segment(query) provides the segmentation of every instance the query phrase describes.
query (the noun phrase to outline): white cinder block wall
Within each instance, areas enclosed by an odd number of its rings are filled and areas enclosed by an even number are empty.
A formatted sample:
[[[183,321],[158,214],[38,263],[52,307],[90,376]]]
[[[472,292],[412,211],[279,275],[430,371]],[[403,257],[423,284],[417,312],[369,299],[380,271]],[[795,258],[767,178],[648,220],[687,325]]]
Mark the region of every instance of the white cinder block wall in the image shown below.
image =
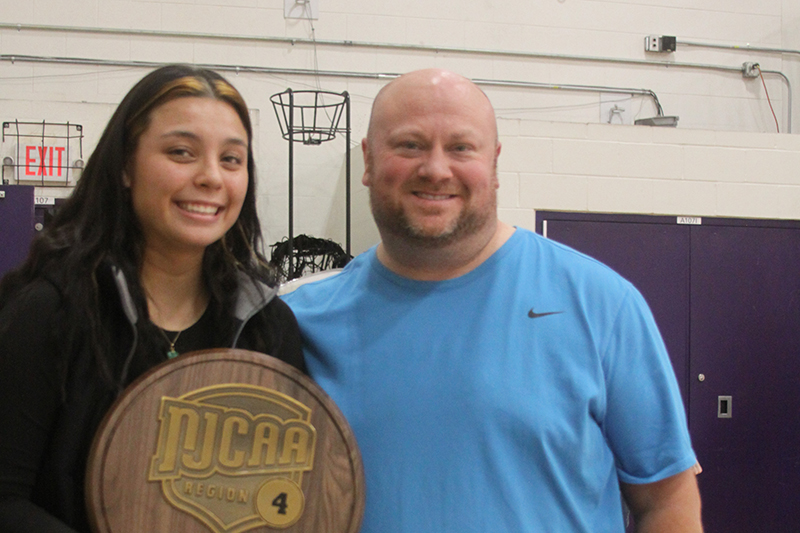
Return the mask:
[[[501,219],[532,229],[536,209],[736,217],[800,219],[800,139],[799,134],[800,103],[800,5],[796,0],[685,0],[403,0],[313,0],[316,20],[284,19],[284,0],[35,0],[28,2],[0,0],[0,117],[1,121],[68,122],[84,126],[84,158],[88,157],[113,109],[128,89],[155,63],[184,62],[217,66],[243,93],[252,111],[259,171],[259,206],[267,245],[283,239],[288,233],[288,142],[282,139],[269,96],[290,88],[349,92],[351,99],[353,209],[352,250],[358,253],[377,241],[360,178],[363,167],[359,148],[375,93],[393,75],[421,67],[445,67],[480,81],[496,108],[503,147],[499,169]],[[344,241],[345,140],[343,135],[319,146],[295,145],[294,232]],[[657,115],[654,94],[666,114],[679,117],[677,129],[633,126],[634,120]],[[663,54],[644,52],[645,35],[676,35],[677,51]],[[745,78],[741,72],[744,62],[759,63],[765,78]],[[0,149],[2,157],[16,157],[15,140],[7,135]],[[40,195],[61,196],[67,189],[39,188]]]

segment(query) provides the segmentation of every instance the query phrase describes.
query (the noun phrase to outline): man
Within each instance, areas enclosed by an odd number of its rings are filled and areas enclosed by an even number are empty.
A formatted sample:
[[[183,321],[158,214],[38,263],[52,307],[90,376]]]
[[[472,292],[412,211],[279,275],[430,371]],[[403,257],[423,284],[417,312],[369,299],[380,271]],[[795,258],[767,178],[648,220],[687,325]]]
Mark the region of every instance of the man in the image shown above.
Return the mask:
[[[496,214],[497,164],[500,148],[493,109],[484,93],[468,80],[445,70],[424,70],[403,75],[382,89],[374,103],[367,137],[362,143],[365,160],[364,184],[369,187],[371,206],[383,242],[351,262],[341,274],[303,286],[285,297],[300,321],[310,372],[344,412],[354,430],[364,460],[367,491],[363,533],[618,532],[624,531],[620,486],[640,532],[701,532],[699,495],[692,467],[695,463],[677,385],[661,338],[643,298],[632,286],[608,268],[568,248],[499,221]]]

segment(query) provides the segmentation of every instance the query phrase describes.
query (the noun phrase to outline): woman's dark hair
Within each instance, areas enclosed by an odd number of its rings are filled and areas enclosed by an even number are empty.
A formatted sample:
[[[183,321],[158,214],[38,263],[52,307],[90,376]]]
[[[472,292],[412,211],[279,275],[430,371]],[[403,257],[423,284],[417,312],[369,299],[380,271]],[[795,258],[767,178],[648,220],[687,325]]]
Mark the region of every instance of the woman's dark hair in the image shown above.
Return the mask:
[[[149,125],[153,110],[174,99],[186,97],[208,97],[228,103],[237,113],[248,135],[248,187],[239,218],[223,238],[207,247],[204,258],[204,278],[214,303],[220,339],[228,337],[233,327],[231,313],[239,271],[272,285],[276,281],[261,251],[262,237],[256,210],[255,188],[256,176],[252,150],[252,128],[246,104],[238,91],[224,78],[211,70],[185,65],[168,65],[149,73],[128,92],[110,119],[72,194],[32,244],[28,258],[22,266],[6,275],[0,284],[0,308],[23,286],[53,270],[66,273],[61,278],[65,300],[70,304],[68,331],[73,332],[87,326],[100,371],[103,376],[113,381],[117,362],[108,359],[118,352],[109,336],[108,319],[104,310],[108,305],[101,293],[103,264],[113,264],[125,274],[140,318],[148,317],[146,300],[139,279],[144,247],[143,233],[132,206],[129,189],[124,184],[123,173],[130,163],[140,137]],[[152,361],[153,337],[159,334],[147,320],[139,320],[140,338],[137,354]]]

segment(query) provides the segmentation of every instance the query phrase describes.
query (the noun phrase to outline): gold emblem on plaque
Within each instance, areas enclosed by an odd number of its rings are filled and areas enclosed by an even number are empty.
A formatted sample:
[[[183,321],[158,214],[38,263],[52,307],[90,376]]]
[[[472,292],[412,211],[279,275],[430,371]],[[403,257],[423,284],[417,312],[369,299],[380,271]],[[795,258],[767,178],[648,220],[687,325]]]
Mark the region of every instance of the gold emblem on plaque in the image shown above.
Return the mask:
[[[160,425],[156,452],[152,458],[148,479],[160,483],[164,497],[171,505],[196,517],[216,533],[237,533],[264,526],[277,529],[287,528],[296,523],[302,515],[305,503],[302,487],[302,474],[313,467],[317,431],[310,423],[311,409],[293,398],[273,390],[245,384],[224,384],[195,390],[177,398],[162,397],[159,414]]]

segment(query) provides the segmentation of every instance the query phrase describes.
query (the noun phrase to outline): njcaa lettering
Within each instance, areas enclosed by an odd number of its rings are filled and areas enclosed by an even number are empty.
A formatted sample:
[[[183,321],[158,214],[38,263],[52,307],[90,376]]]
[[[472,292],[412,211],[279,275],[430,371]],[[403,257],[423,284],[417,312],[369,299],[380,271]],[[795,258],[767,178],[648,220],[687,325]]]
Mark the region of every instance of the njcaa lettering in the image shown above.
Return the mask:
[[[158,453],[152,458],[150,480],[177,478],[184,474],[199,477],[203,477],[216,472],[224,474],[258,474],[288,471],[307,471],[312,469],[316,435],[316,431],[309,423],[296,419],[284,421],[272,414],[260,414],[255,416],[241,409],[230,409],[215,405],[164,397],[161,403]]]

